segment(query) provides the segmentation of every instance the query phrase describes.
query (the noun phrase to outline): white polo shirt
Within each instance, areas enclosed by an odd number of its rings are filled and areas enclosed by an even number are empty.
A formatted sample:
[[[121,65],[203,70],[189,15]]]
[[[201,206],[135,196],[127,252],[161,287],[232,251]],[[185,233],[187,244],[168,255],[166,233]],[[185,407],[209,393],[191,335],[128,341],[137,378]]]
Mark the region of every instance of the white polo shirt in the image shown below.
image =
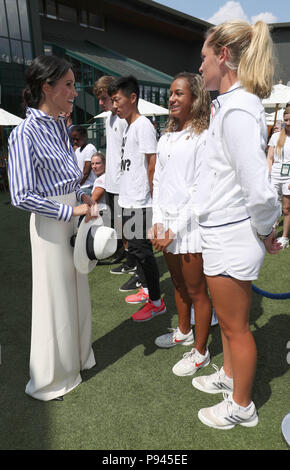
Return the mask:
[[[267,132],[264,109],[258,97],[245,91],[238,82],[215,100],[216,109],[209,128],[204,153],[204,162],[202,166],[197,194],[196,210],[199,216],[199,223],[204,226],[211,227],[232,223],[250,217],[251,223],[260,234],[264,235],[269,234],[274,223],[281,214],[281,209],[276,192],[270,183],[265,151],[266,145]]]
[[[145,154],[155,154],[157,146],[156,131],[149,119],[144,116],[140,116],[130,125],[128,125],[123,134],[123,142],[121,158],[120,188],[119,199],[119,205],[124,208],[143,208],[152,206],[152,201],[147,171],[148,171],[148,164]]]
[[[106,191],[115,194],[119,194],[120,165],[121,157],[121,153],[122,141],[123,133],[127,126],[127,123],[125,119],[121,119],[116,115],[115,115],[110,112],[106,120],[105,127],[106,125],[106,170],[107,174],[106,179]]]
[[[272,134],[269,144],[270,147],[274,147],[274,161],[272,167],[272,177],[281,177],[281,167],[283,163],[285,163],[290,164],[290,136],[286,136],[285,144],[282,150],[281,154],[277,154],[276,151],[276,147],[279,137],[280,133],[279,132]]]

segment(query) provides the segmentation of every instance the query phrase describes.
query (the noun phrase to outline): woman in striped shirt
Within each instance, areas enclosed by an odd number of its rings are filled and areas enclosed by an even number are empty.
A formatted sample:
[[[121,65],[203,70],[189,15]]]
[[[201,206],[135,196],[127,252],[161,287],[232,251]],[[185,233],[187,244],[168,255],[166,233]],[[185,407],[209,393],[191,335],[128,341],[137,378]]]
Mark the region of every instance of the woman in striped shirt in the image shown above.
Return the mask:
[[[87,221],[95,215],[96,206],[88,195],[82,192],[79,183],[82,177],[71,145],[64,118],[60,117],[61,112],[68,113],[72,111],[74,99],[77,95],[74,76],[70,64],[63,59],[53,56],[39,56],[33,61],[26,74],[27,84],[23,94],[24,102],[27,107],[27,118],[12,131],[9,140],[9,179],[12,205],[31,212],[30,224],[33,282],[31,347],[30,360],[30,379],[26,387],[26,393],[37,399],[44,400],[59,399],[75,387],[81,382],[80,370],[95,366],[95,360],[91,345],[91,308],[88,278],[75,270],[73,260],[73,250],[70,244],[78,216],[85,215]]]

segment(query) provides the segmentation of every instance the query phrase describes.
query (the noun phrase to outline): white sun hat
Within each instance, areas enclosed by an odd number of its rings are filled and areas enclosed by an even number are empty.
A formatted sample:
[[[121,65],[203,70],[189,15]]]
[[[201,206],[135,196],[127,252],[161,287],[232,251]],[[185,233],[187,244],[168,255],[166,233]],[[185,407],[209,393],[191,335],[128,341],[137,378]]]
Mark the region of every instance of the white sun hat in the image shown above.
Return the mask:
[[[82,220],[78,229],[74,247],[74,264],[77,271],[83,274],[87,274],[93,270],[99,260],[107,258],[113,255],[117,248],[117,235],[115,230],[109,227],[104,226],[102,217],[95,218],[85,223],[85,218]]]

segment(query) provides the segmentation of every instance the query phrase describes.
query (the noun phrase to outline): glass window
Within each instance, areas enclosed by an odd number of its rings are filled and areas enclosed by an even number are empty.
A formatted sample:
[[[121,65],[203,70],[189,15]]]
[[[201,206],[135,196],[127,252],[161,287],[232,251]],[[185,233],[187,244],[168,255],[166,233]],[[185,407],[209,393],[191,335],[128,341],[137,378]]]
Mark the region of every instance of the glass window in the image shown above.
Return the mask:
[[[39,12],[40,15],[44,15],[45,14],[44,5],[44,0],[38,0],[38,4]]]
[[[77,10],[74,8],[66,6],[67,5],[58,4],[58,18],[63,20],[76,23],[77,21]]]
[[[45,44],[44,45],[44,54],[47,55],[51,55],[53,54],[52,47],[52,46]]]
[[[87,11],[85,10],[81,10],[80,13],[80,25],[84,26],[88,26],[88,24]]]
[[[28,14],[26,0],[18,0],[19,16],[21,29],[22,39],[26,41],[30,41],[30,32]]]
[[[23,48],[24,58],[24,62],[26,65],[30,65],[32,61],[32,52],[31,43],[27,42],[23,42]]]
[[[0,38],[0,61],[5,62],[10,62],[11,60],[10,55],[10,51],[9,40],[4,38]]]
[[[89,12],[89,26],[93,28],[102,29],[104,29],[104,20],[103,16],[97,15]]]
[[[0,12],[1,10],[0,19],[0,35],[3,36],[8,37],[7,21],[6,16],[4,5],[4,0],[0,0]]]
[[[23,57],[22,46],[21,41],[11,40],[11,49],[12,61],[19,64],[23,64]]]
[[[46,16],[50,18],[56,19],[57,17],[56,8],[56,4],[55,0],[46,0]]]
[[[21,38],[20,33],[20,29],[18,13],[17,5],[16,0],[8,0],[10,1],[6,1],[6,5],[7,11],[8,20],[9,36],[16,39],[20,39]]]

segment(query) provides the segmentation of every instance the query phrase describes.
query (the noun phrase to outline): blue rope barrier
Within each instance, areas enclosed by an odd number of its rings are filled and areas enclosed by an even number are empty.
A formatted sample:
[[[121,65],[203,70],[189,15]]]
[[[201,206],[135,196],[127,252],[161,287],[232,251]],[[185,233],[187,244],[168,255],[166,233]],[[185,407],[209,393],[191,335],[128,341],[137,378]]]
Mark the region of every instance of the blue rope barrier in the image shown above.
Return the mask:
[[[277,299],[281,300],[290,299],[290,292],[286,293],[274,294],[276,293],[270,293],[259,288],[253,284],[252,285],[252,290],[261,295],[265,297],[273,299]]]

